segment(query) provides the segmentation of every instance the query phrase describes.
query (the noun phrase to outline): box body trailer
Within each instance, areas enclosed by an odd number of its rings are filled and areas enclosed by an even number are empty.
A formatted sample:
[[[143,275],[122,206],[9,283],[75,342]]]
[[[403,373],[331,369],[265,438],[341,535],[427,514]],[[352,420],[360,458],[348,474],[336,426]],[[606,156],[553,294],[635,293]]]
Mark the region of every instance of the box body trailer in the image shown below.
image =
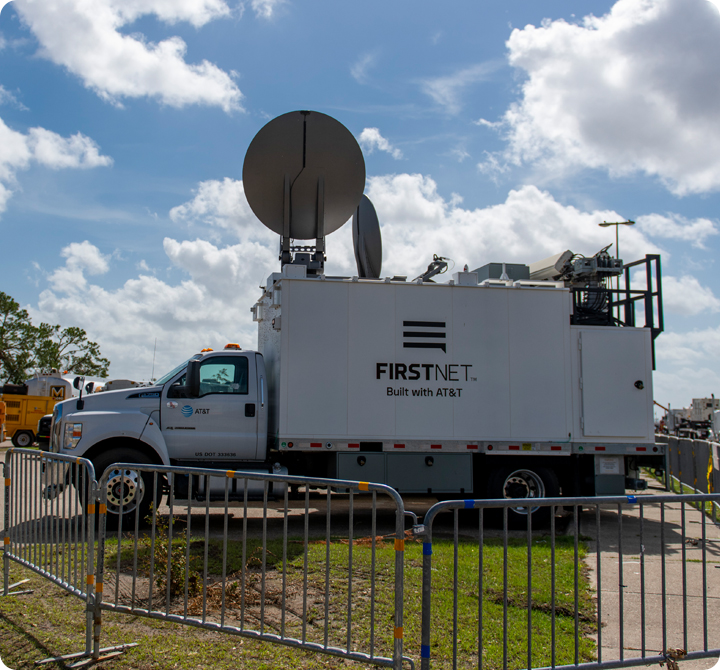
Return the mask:
[[[570,291],[560,283],[514,282],[478,283],[476,273],[458,273],[450,285],[376,280],[295,278],[272,275],[265,293],[254,309],[259,329],[258,350],[263,354],[269,382],[269,447],[300,463],[314,463],[317,474],[385,482],[404,492],[479,493],[477,480],[494,466],[484,458],[571,457],[604,458],[604,467],[592,467],[588,475],[603,492],[623,492],[627,474],[637,478],[637,466],[627,473],[626,458],[658,454],[652,417],[652,346],[650,329],[571,325],[572,302]],[[560,470],[575,471],[568,458],[556,462]]]

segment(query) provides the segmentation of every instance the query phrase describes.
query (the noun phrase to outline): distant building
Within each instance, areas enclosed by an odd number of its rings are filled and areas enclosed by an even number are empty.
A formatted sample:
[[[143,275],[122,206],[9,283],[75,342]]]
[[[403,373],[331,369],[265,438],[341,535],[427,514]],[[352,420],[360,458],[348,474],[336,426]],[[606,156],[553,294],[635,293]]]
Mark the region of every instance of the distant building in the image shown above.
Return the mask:
[[[696,398],[692,400],[692,405],[688,410],[689,419],[692,421],[712,421],[714,411],[720,410],[720,400],[713,397],[710,398]]]

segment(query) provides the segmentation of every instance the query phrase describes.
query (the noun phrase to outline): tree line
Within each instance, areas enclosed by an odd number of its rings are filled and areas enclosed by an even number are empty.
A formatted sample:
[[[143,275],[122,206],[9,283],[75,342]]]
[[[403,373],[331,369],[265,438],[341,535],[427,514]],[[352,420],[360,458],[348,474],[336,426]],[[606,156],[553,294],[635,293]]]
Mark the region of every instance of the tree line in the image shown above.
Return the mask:
[[[109,359],[102,357],[98,343],[88,341],[86,331],[78,327],[63,327],[42,322],[37,326],[33,325],[27,310],[23,309],[12,297],[0,291],[0,383],[22,384],[36,372],[49,373],[56,369],[59,373],[106,377],[110,366]]]

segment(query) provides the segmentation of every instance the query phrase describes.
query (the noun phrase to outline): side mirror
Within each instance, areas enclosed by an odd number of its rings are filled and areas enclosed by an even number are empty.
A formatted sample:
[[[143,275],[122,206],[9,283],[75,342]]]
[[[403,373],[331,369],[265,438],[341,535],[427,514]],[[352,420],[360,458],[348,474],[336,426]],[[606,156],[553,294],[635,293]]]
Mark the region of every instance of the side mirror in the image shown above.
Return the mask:
[[[82,385],[84,381],[84,377],[78,376],[73,381],[73,386],[76,390],[80,390]]]
[[[190,360],[188,364],[186,375],[186,387],[189,397],[195,398],[199,396],[200,386],[200,361],[196,360]]]
[[[93,392],[95,386],[94,382],[88,382],[85,387],[85,391],[88,395],[89,394]]]

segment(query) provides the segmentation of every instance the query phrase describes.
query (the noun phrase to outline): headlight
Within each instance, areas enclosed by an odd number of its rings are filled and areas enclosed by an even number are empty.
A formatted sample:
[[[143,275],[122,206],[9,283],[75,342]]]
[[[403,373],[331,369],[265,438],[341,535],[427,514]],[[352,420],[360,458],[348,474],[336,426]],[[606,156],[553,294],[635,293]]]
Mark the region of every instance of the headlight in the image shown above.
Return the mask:
[[[73,424],[69,423],[65,425],[65,430],[63,444],[64,449],[74,449],[80,440],[82,435],[82,423],[75,423]]]

